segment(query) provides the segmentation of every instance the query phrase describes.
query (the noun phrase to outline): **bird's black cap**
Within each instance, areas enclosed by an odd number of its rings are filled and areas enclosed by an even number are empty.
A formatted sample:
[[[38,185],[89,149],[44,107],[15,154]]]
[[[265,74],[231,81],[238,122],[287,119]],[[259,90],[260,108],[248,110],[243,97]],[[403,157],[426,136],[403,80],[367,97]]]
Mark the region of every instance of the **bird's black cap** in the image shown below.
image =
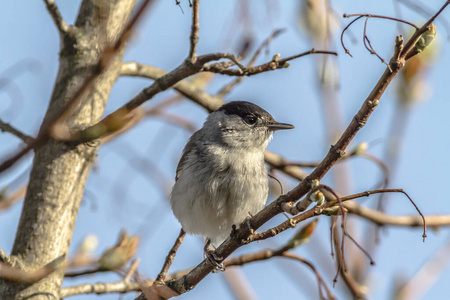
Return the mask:
[[[266,111],[262,108],[257,105],[250,102],[244,101],[233,101],[223,105],[217,111],[222,111],[228,115],[237,115],[244,119],[248,116],[254,116],[263,119],[265,123],[271,130],[276,131],[274,130],[291,129],[295,127],[290,124],[276,122],[273,117]]]
[[[250,102],[244,101],[233,101],[228,103],[227,103],[218,109],[219,111],[223,111],[225,114],[230,115],[234,114],[239,116],[242,118],[249,115],[253,115],[261,117],[265,117],[268,120],[273,120],[273,117],[266,111],[257,105]]]

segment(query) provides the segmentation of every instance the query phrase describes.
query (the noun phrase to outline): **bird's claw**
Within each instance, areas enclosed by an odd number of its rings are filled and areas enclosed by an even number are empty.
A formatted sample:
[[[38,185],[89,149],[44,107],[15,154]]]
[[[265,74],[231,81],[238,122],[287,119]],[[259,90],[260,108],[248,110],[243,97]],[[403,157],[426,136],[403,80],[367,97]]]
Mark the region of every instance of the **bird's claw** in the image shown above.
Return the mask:
[[[246,223],[248,227],[250,235],[254,234],[256,231],[252,228],[251,221],[251,216],[250,218],[246,218]]]
[[[206,241],[204,248],[204,255],[205,257],[214,268],[214,271],[220,270],[224,272],[225,268],[222,263],[223,259],[223,257],[218,256],[216,252],[216,248],[212,244],[210,239],[208,238]]]
[[[221,270],[219,271],[224,271],[225,269],[225,268],[222,262],[223,261],[223,257],[218,256],[215,250],[205,250],[204,254],[209,263],[214,267],[214,271]]]

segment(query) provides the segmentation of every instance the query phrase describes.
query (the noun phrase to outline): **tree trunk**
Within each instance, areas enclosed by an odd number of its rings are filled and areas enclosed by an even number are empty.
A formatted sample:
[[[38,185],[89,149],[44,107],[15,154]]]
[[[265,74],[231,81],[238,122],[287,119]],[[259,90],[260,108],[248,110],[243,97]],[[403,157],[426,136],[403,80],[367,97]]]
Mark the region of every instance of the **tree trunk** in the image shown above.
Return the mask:
[[[34,270],[68,253],[74,227],[86,180],[98,150],[98,145],[80,145],[74,148],[58,141],[50,140],[35,151],[35,155],[29,183],[15,240],[10,259],[13,266],[27,270]],[[84,0],[81,5],[75,26],[70,26],[68,32],[61,34],[61,47],[59,69],[50,103],[43,124],[60,114],[67,101],[80,87],[85,78],[94,72],[101,53],[106,43],[114,41],[127,23],[137,0],[106,1],[102,0]],[[96,81],[91,90],[86,91],[71,111],[65,123],[73,130],[85,127],[99,121],[102,116],[111,89],[118,77],[124,49],[120,49],[105,71]],[[30,284],[0,281],[0,299],[59,299],[64,270],[60,269],[36,283]]]

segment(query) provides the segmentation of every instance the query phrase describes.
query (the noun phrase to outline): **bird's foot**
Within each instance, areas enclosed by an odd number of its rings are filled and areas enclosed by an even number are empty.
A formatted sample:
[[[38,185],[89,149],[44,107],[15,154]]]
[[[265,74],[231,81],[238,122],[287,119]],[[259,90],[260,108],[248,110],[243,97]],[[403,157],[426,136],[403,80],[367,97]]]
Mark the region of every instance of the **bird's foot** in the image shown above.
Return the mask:
[[[249,217],[247,217],[246,220],[245,220],[249,230],[250,235],[254,234],[256,232],[252,227],[251,223],[251,219],[253,216]]]
[[[211,244],[211,240],[207,238],[204,248],[204,255],[205,257],[214,268],[214,272],[218,271],[216,270],[224,271],[225,269],[224,265],[222,264],[223,258],[223,257],[218,256],[216,252],[216,248]]]
[[[251,223],[251,219],[253,216],[249,213],[250,216],[245,219],[245,222],[247,226],[248,230],[248,234],[246,238],[240,240],[241,245],[242,244],[246,244],[250,243],[251,239],[251,236],[255,234],[256,232],[253,228]]]
[[[214,272],[218,271],[216,270],[225,271],[225,268],[222,262],[223,260],[223,258],[217,255],[215,251],[216,250],[208,250],[204,252],[205,256],[209,262],[214,268]]]

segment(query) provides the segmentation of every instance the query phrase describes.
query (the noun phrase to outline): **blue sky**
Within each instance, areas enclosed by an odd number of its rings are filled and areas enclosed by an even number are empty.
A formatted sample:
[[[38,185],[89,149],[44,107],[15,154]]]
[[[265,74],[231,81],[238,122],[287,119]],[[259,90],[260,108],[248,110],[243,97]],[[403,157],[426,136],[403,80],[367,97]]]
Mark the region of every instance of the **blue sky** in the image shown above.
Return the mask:
[[[137,256],[141,258],[140,273],[147,278],[155,277],[179,230],[179,225],[170,210],[166,196],[148,173],[160,170],[159,178],[169,185],[173,182],[176,165],[189,132],[157,119],[148,119],[126,134],[101,148],[95,167],[89,177],[73,239],[73,250],[88,233],[99,237],[98,254],[115,242],[121,227],[142,237]],[[0,75],[14,79],[14,83],[0,93],[0,118],[31,135],[35,135],[45,112],[57,71],[59,46],[58,35],[42,1],[19,1],[3,2],[0,16],[1,48]],[[426,76],[425,100],[411,109],[403,141],[403,147],[396,176],[391,183],[391,187],[402,188],[414,199],[424,214],[450,214],[445,188],[450,177],[450,165],[447,152],[450,147],[447,114],[450,109],[448,75],[450,60],[448,30],[442,22],[437,22],[436,57]],[[268,149],[295,161],[317,161],[324,157],[330,145],[325,133],[324,116],[315,70],[316,57],[308,56],[291,62],[290,68],[246,78],[225,100],[246,100],[254,102],[267,110],[279,121],[294,124],[297,129],[276,134]],[[286,28],[286,32],[272,42],[268,55],[262,55],[258,62],[267,62],[278,52],[284,57],[312,49],[311,41],[297,27],[297,1],[250,1],[250,23],[239,22],[237,1],[201,1],[199,54],[214,52],[235,52],[240,38],[250,27],[254,36],[254,49],[275,29]],[[189,48],[190,12],[186,1],[182,1],[183,12],[170,1],[157,1],[140,24],[127,49],[124,61],[138,61],[171,71],[186,57]],[[386,227],[380,245],[374,256],[376,262],[368,283],[370,299],[388,299],[396,276],[409,279],[448,241],[449,229],[429,230],[428,240],[423,244],[420,229]],[[351,120],[386,67],[374,56],[369,54],[362,44],[363,20],[351,27],[349,34],[357,39],[354,44],[348,36],[344,39],[354,58],[346,56],[337,37],[332,48],[339,53],[337,60],[340,72],[340,89],[335,91],[345,126]],[[268,262],[255,263],[241,268],[259,299],[289,298],[304,299],[317,298],[316,284],[310,271],[303,265],[279,259]],[[395,79],[366,126],[356,137],[351,147],[363,142],[370,142],[369,152],[379,157],[385,152],[392,120],[396,113]],[[331,287],[335,269],[329,254],[329,221],[323,216],[310,243],[299,248],[295,252],[314,262]],[[349,161],[349,192],[354,193],[374,188],[382,176],[379,168],[367,160],[356,158]],[[392,52],[394,39],[399,29],[393,21],[371,19],[368,32],[372,44],[380,55],[388,60]],[[339,18],[344,13],[368,13],[392,16],[396,14],[392,1],[332,1],[333,8],[337,11],[340,22],[347,25],[350,20]],[[114,87],[105,113],[111,113],[152,82],[146,79],[120,78]],[[183,299],[208,299],[213,292],[219,299],[229,299],[233,296],[225,282],[223,274],[212,274],[193,291],[185,295]],[[202,240],[187,236],[171,270],[179,270],[194,266],[202,260]],[[0,214],[0,248],[10,252],[22,204],[17,204]],[[31,155],[0,176],[0,188],[9,184],[11,191],[24,184],[31,164]],[[169,110],[200,126],[207,114],[203,109],[187,101]],[[444,268],[443,274],[422,299],[442,299],[449,294],[450,271]],[[415,214],[415,210],[402,195],[391,195],[388,208],[389,214]],[[237,254],[283,244],[295,231],[287,231],[273,239],[241,248]],[[15,137],[3,132],[0,136],[0,159],[4,159],[21,146]],[[56,1],[66,22],[73,23],[80,1]],[[95,281],[112,281],[120,279],[115,274],[64,281],[66,286]],[[423,16],[400,5],[402,17],[419,25],[426,21]],[[233,79],[217,75],[206,90],[213,93]],[[7,69],[22,61],[33,70],[16,75]],[[355,239],[364,240],[365,222],[355,222]],[[156,96],[149,104],[156,103],[175,93],[169,90]],[[297,183],[279,174],[286,191]],[[425,4],[436,12],[442,1],[430,1]],[[375,197],[358,201],[369,206],[375,204]],[[270,225],[280,224],[284,216],[271,220]],[[333,177],[327,176],[323,181],[333,187]],[[448,8],[440,18],[449,20],[450,13]],[[346,298],[338,287],[335,291],[339,299]],[[101,299],[117,299],[117,295],[107,295]],[[97,296],[89,295],[73,299],[90,299]],[[131,293],[123,299],[133,299]],[[343,285],[341,278],[336,286]]]

